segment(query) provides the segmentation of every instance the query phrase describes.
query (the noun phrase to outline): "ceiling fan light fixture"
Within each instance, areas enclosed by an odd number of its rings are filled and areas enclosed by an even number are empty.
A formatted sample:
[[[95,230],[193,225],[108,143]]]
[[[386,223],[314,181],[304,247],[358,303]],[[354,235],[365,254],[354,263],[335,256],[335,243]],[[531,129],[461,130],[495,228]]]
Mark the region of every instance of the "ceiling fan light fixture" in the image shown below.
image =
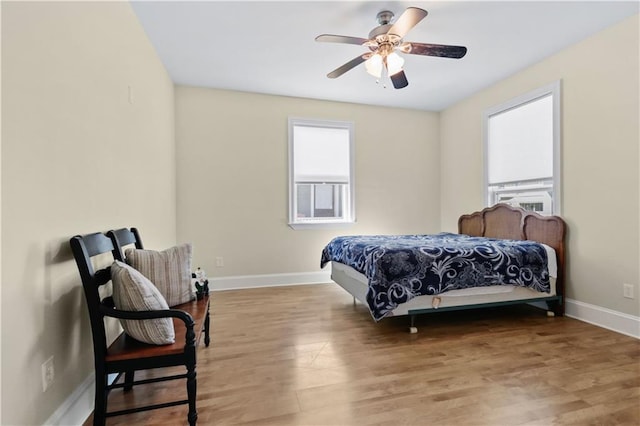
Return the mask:
[[[369,59],[365,61],[365,66],[367,73],[377,78],[381,78],[383,64],[383,60],[382,56],[376,53],[376,54],[372,55]]]
[[[386,62],[388,73],[391,76],[403,71],[404,59],[396,53],[392,51],[386,58]]]

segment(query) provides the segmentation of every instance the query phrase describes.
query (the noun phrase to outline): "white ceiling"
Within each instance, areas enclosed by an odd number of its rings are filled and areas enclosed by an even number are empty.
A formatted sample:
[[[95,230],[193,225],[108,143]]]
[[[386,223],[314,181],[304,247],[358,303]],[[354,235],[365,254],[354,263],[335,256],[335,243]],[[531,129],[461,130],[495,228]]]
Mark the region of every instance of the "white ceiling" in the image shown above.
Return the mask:
[[[288,1],[205,1],[196,2],[176,1],[143,2],[132,1],[133,8],[173,81],[177,84],[376,105],[438,111],[506,77],[639,11],[639,2],[605,1],[533,2],[436,1],[432,2]],[[405,71],[410,85],[403,89],[383,88],[360,65],[337,79],[328,79],[325,74],[368,50],[356,45],[314,42],[315,36],[325,33],[367,38],[370,30],[377,26],[376,15],[380,10],[391,10],[398,17],[409,5],[426,9],[430,14],[407,34],[405,41],[467,46],[468,52],[464,58],[458,59],[405,55]]]

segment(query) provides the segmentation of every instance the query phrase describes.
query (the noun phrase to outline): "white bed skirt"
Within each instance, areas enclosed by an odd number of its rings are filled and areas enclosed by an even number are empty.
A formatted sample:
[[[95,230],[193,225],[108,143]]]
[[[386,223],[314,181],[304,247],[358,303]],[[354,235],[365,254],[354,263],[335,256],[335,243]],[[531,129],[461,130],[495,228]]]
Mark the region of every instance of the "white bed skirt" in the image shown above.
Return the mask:
[[[429,295],[418,296],[398,306],[387,316],[396,316],[413,314],[409,311],[424,311],[484,304],[535,299],[545,299],[556,295],[555,278],[551,277],[550,281],[551,293],[533,291],[528,288],[506,285],[479,287],[468,289],[448,291],[435,296]],[[332,280],[342,287],[356,299],[367,306],[366,295],[368,288],[368,281],[365,276],[347,265],[332,261],[331,266],[332,270],[331,275]]]

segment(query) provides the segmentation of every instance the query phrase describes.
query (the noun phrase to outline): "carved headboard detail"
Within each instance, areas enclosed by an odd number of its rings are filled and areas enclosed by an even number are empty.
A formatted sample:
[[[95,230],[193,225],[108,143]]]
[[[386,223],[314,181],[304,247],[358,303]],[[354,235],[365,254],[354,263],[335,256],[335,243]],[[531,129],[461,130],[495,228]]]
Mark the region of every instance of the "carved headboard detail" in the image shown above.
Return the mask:
[[[458,233],[468,235],[492,238],[522,240],[529,240],[543,243],[553,248],[556,252],[558,264],[558,277],[556,281],[556,290],[559,295],[564,295],[564,277],[566,224],[560,216],[543,216],[537,213],[518,208],[512,207],[506,204],[497,204],[477,212],[460,216],[458,223]]]

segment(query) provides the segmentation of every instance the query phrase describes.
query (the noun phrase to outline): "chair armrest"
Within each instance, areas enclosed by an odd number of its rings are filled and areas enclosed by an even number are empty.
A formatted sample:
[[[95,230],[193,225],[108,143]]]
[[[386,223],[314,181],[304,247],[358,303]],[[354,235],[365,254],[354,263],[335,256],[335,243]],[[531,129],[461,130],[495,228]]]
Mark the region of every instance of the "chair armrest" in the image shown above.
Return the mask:
[[[177,318],[183,321],[188,328],[193,328],[194,322],[190,314],[181,310],[173,309],[142,311],[126,311],[102,305],[100,310],[105,316],[128,320],[142,320],[164,318],[171,318],[169,317]]]
[[[130,311],[120,310],[102,303],[100,310],[103,315],[109,317],[126,320],[143,320],[165,318],[176,318],[184,322],[186,328],[185,343],[188,346],[193,346],[195,341],[195,333],[194,329],[195,323],[191,315],[184,311],[176,309],[157,310],[145,311]]]

